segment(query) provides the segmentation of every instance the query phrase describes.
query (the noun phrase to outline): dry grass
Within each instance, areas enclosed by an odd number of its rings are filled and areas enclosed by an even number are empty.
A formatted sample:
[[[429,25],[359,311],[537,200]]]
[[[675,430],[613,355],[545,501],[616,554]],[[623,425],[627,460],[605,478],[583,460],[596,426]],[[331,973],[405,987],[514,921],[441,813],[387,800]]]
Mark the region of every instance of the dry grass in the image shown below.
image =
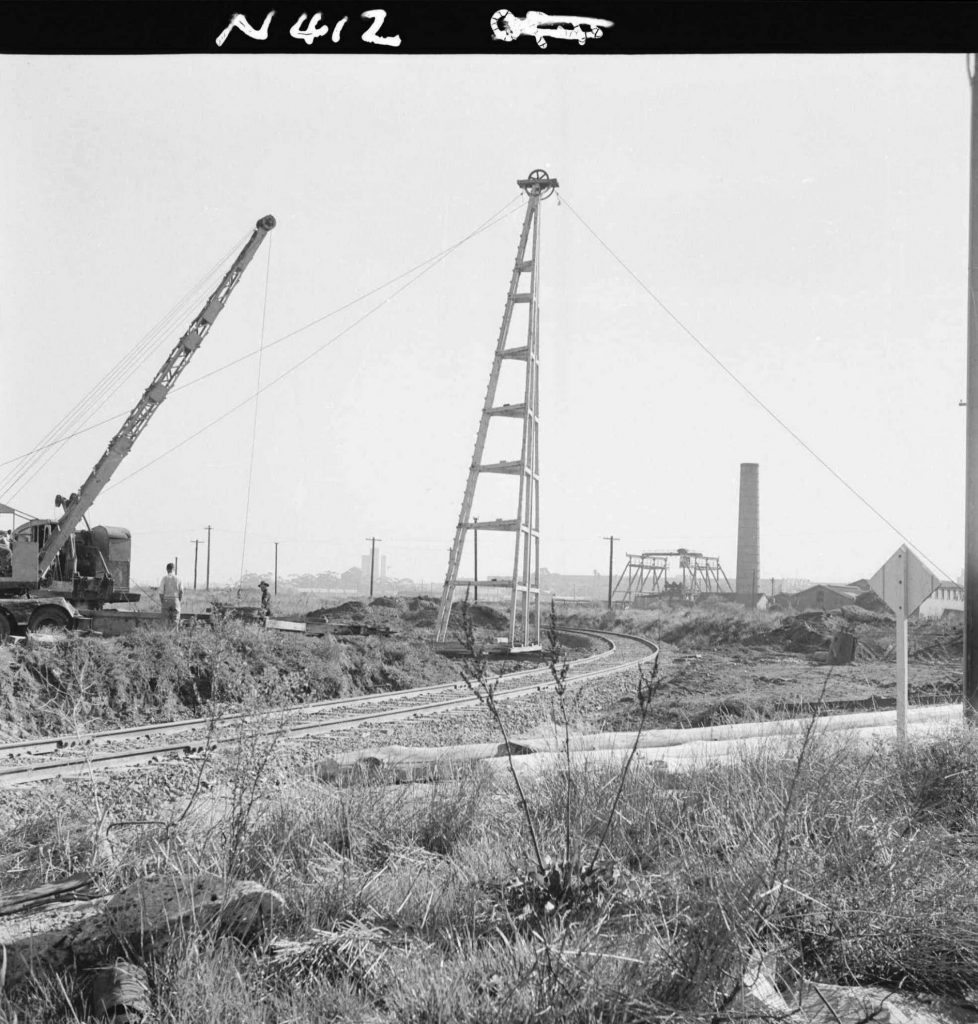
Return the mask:
[[[256,950],[189,933],[147,962],[158,1021],[176,1024],[201,1020],[263,1024],[319,1022],[555,1022],[626,1024],[748,1019],[734,1008],[745,970],[759,953],[768,956],[786,993],[803,978],[843,984],[868,983],[960,996],[978,989],[978,739],[966,732],[872,750],[850,746],[837,734],[816,735],[791,753],[761,747],[732,765],[699,767],[663,785],[661,773],[644,766],[562,767],[524,782],[524,807],[507,776],[471,771],[438,785],[395,786],[381,773],[338,788],[314,781],[275,739],[258,742],[243,728],[238,744],[205,771],[212,786],[202,791],[193,765],[164,792],[159,781],[89,779],[0,802],[0,886],[24,886],[96,867],[110,889],[152,872],[215,872],[254,879],[283,894],[288,910],[275,924],[277,942]],[[266,704],[292,679],[310,688],[392,686],[418,669],[410,644],[377,640],[309,665],[261,631],[229,624],[210,635],[169,636],[137,650],[129,691],[150,715],[167,713],[166,700],[179,700],[181,672],[208,672],[210,692]],[[80,643],[70,659],[32,650],[15,700],[54,703],[60,715],[82,700],[85,715],[114,713],[119,667]],[[654,635],[677,632],[693,644],[769,628],[774,620],[731,606],[691,613],[684,607],[585,622]],[[43,974],[0,995],[0,1019],[50,1023],[87,1018],[83,984]],[[567,855],[569,830],[575,851],[601,851],[600,860],[557,900],[541,899]]]
[[[659,1021],[707,1019],[730,1000],[753,952],[774,954],[786,987],[802,976],[838,983],[876,983],[959,995],[978,986],[978,938],[973,927],[978,889],[978,740],[955,734],[897,749],[860,750],[823,737],[790,759],[760,750],[729,768],[702,768],[683,778],[679,789],[663,789],[650,769],[635,768],[626,779],[608,840],[602,883],[580,893],[573,907],[524,913],[519,893],[533,866],[524,819],[507,779],[472,772],[444,785],[403,787],[375,778],[340,789],[297,778],[287,758],[242,746],[226,766],[246,779],[230,796],[218,828],[207,815],[188,814],[172,828],[115,843],[116,861],[101,866],[111,887],[150,869],[185,873],[232,868],[283,893],[289,909],[276,928],[285,944],[264,953],[189,935],[149,964],[159,1020],[272,1021]],[[102,806],[107,820],[135,811],[94,781],[36,799],[0,843],[0,863],[57,876],[91,866],[99,857],[91,806]],[[582,843],[595,840],[621,776],[616,768],[546,774],[526,786],[526,796],[544,853],[561,855],[567,785],[574,787],[573,828]],[[45,1024],[83,1016],[82,992],[49,976],[0,997],[0,1012]]]
[[[147,629],[111,639],[70,635],[53,644],[31,641],[0,649],[0,728],[17,729],[21,735],[74,733],[200,715],[250,705],[280,706],[359,693],[401,689],[457,678],[457,668],[431,651],[430,645],[414,637],[351,637],[341,643],[328,638],[297,637],[226,619],[213,626],[174,631]]]
[[[728,600],[708,598],[696,604],[675,600],[663,600],[648,609],[610,609],[594,606],[575,610],[561,619],[562,624],[571,627],[610,629],[646,636],[654,640],[693,646],[733,642],[749,642],[761,640],[781,623],[785,616],[781,611],[757,611]]]

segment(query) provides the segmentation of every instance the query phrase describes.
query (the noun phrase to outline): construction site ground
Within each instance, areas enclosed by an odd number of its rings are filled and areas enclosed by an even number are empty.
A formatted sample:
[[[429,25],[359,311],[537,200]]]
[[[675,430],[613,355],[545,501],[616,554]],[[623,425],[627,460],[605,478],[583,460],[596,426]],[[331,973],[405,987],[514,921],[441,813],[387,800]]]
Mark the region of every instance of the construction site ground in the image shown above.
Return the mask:
[[[596,607],[561,618],[568,627],[600,628],[644,635],[660,643],[657,691],[643,722],[637,695],[638,671],[629,668],[572,689],[567,700],[572,728],[581,733],[628,731],[640,728],[678,728],[895,707],[894,625],[891,617],[858,609],[797,615],[755,613],[724,604],[695,607],[677,604],[650,611],[609,613]],[[341,642],[292,636],[274,637],[275,653],[294,644],[298,653],[333,658],[336,672],[356,671],[360,686],[404,688],[457,678],[466,665],[428,654],[434,601],[383,599],[373,604],[346,601],[343,607],[317,608],[310,615],[352,616],[361,621],[382,622],[396,631],[392,637],[354,638]],[[301,772],[325,758],[357,749],[390,745],[433,747],[498,740],[498,730],[483,706],[477,704],[442,714],[366,725],[288,743],[276,754]],[[9,741],[43,732],[22,704],[52,699],[52,691],[70,691],[67,676],[77,672],[91,695],[97,664],[86,651],[80,663],[72,663],[70,635],[58,661],[56,645],[48,645],[26,659],[9,647],[0,658],[0,736]],[[910,628],[910,704],[953,702],[961,698],[961,628],[931,621],[915,621]],[[173,763],[113,774],[104,784],[126,805],[154,792],[172,797],[195,783],[192,765]],[[500,706],[510,736],[531,735],[551,727],[555,713],[553,692],[542,690]],[[829,642],[842,629],[857,637],[856,660],[848,665],[825,665]],[[136,691],[118,721],[135,722],[181,717],[162,705],[153,714]],[[570,659],[598,652],[603,646],[580,636],[563,635],[564,652]],[[472,614],[484,636],[506,624],[501,611],[485,606]],[[102,728],[116,723],[83,720],[84,704],[76,705],[72,724],[66,710],[62,731]],[[87,645],[100,644],[113,656],[123,645],[123,638],[77,638]],[[402,675],[385,676],[384,651],[392,655]],[[491,668],[493,672],[546,663],[539,658]],[[264,639],[254,625],[234,627],[245,637]],[[5,798],[10,813],[23,801],[12,794]],[[84,782],[65,780],[56,784],[73,791]],[[368,657],[378,664],[368,674],[362,666]],[[353,679],[339,689],[356,690]],[[90,696],[93,711],[105,712]],[[158,780],[147,788],[147,775]]]
[[[172,641],[158,632],[119,638],[66,637],[57,644],[21,651],[10,648],[0,656],[0,733],[8,738],[36,734],[57,716],[37,716],[36,705],[62,705],[69,724],[93,729],[180,717],[185,705],[161,692],[169,687],[205,699],[210,696],[232,703],[239,695],[231,686],[219,695],[218,678],[232,660],[235,671],[264,679],[265,700],[324,699],[336,694],[401,689],[458,679],[466,663],[433,654],[430,647],[437,604],[433,599],[351,601],[292,612],[295,618],[345,620],[385,627],[391,635],[337,639],[263,634],[257,625],[237,625],[213,640],[206,626]],[[669,602],[654,610],[609,612],[595,606],[558,616],[558,626],[615,630],[643,636],[661,645],[658,691],[645,723],[650,727],[677,728],[768,718],[893,708],[896,702],[895,628],[892,616],[851,606],[832,613],[751,612],[723,601],[694,606]],[[936,620],[910,621],[910,704],[950,702],[961,697],[961,627]],[[575,688],[572,701],[575,722],[590,731],[634,729],[638,724],[635,671],[627,671]],[[431,733],[430,743],[447,733],[451,742],[480,738],[491,727],[482,709],[452,713],[448,720],[393,724],[381,727],[386,734]],[[543,692],[506,708],[516,727],[532,727],[548,713],[551,698]],[[478,605],[469,611],[478,640],[504,633],[507,619],[498,607]],[[850,664],[826,665],[830,641],[842,631],[856,637],[855,660]],[[567,633],[560,638],[568,658],[580,657],[603,649],[600,643]],[[492,673],[544,664],[546,659],[523,658],[492,665]],[[98,676],[112,675],[104,700],[93,694],[103,681]]]
[[[680,728],[779,718],[893,708],[896,704],[895,626],[891,617],[854,608],[832,614],[813,612],[796,616],[749,612],[723,605],[716,607],[671,606],[659,612],[611,613],[592,612],[567,616],[565,624],[627,631],[655,639],[660,645],[658,690],[643,724],[649,728]],[[926,620],[910,623],[909,703],[913,704],[947,703],[961,699],[961,628]],[[434,719],[374,726],[355,736],[329,738],[332,746],[398,744],[422,746],[492,740],[495,728],[483,708],[475,707]],[[629,731],[641,726],[637,671],[626,670],[574,689],[568,702],[574,727],[580,732]],[[553,717],[553,694],[544,691],[501,709],[508,727],[514,734],[542,729]],[[857,638],[855,661],[844,666],[824,663],[832,637],[844,629]]]
[[[485,896],[534,878],[524,820],[510,777],[473,765],[443,785],[395,786],[383,772],[336,785],[322,766],[382,746],[435,747],[500,740],[500,729],[482,705],[293,739],[258,732],[245,720],[233,743],[149,763],[0,789],[0,897],[93,872],[107,894],[154,871],[185,879],[203,863],[225,870],[230,855],[249,880],[274,888],[292,910],[275,922],[276,938],[314,955],[331,936],[365,935],[383,920],[383,957],[405,949],[412,977],[436,962],[462,972],[458,998],[479,1006],[481,973],[467,989],[468,954],[437,948],[440,927],[469,936],[477,913],[488,922],[475,952],[501,963],[523,940],[499,933],[498,921],[515,921]],[[798,814],[789,819],[783,801],[791,769],[768,763],[759,787],[756,765],[688,777],[696,797],[635,766],[608,840],[609,885],[618,917],[588,919],[587,942],[612,964],[631,963],[636,948],[648,948],[650,907],[681,906],[689,929],[702,920],[713,937],[713,903],[749,923],[755,905],[736,902],[758,863],[767,864],[779,840],[771,823],[781,821],[791,862],[774,867],[792,894],[818,892],[823,904],[786,905],[730,938],[716,956],[737,971],[755,946],[780,950],[763,979],[775,996],[818,981],[818,1004],[796,1018],[809,1024],[868,1019],[841,1006],[845,997],[892,1006],[896,989],[909,991],[905,1020],[947,1023],[978,1020],[970,994],[978,980],[978,954],[967,910],[964,931],[947,937],[941,907],[972,899],[974,750],[957,740],[935,748],[936,768],[883,751],[848,753],[847,769],[817,751],[798,787]],[[434,602],[417,599],[310,609],[310,613],[386,624],[392,635],[310,638],[231,621],[174,632],[150,629],[128,637],[73,636],[7,645],[0,652],[0,725],[7,737],[107,727],[112,721],[180,718],[204,691],[227,710],[421,686],[474,668],[430,652]],[[893,706],[895,677],[893,620],[864,610],[829,615],[757,613],[719,602],[622,613],[594,606],[561,616],[559,625],[644,636],[660,644],[656,692],[643,721],[650,729]],[[620,769],[595,766],[567,806],[559,772],[523,781],[547,855],[557,856],[569,825],[591,851]],[[940,623],[913,622],[910,631],[911,702],[955,701],[960,687],[961,630]],[[566,701],[573,732],[632,730],[641,724],[638,669],[627,667],[569,690]],[[500,705],[500,720],[514,739],[552,733],[556,712],[553,690],[541,689]],[[402,1013],[390,1002],[405,984],[379,974],[336,1021],[435,1019]],[[84,1004],[84,982],[73,978],[48,1011],[25,986],[0,994],[0,1008],[46,1024],[66,1018],[59,1007]],[[264,975],[268,960],[246,950],[232,965],[248,992],[234,997],[244,1006],[277,996]],[[179,961],[168,976],[149,959],[158,1006],[175,1007],[201,963]],[[857,637],[854,663],[825,665],[830,643],[843,630]],[[497,635],[506,620],[498,609],[481,606],[474,614],[480,636]],[[902,881],[890,881],[860,844],[867,837],[890,858]],[[568,657],[597,653],[608,644],[565,632]],[[325,985],[318,960],[295,984],[295,999],[312,999],[308,985]],[[838,827],[848,813],[853,833],[836,839],[811,827],[811,818]],[[211,971],[218,970],[204,938],[187,948]],[[725,983],[709,975],[697,997],[705,1008]],[[770,1019],[770,1005],[744,1003],[745,1019]],[[626,1019],[716,1019],[708,1014],[656,1018],[643,1011]],[[344,959],[330,984],[347,985],[351,968]],[[436,1019],[506,1019],[456,1011]],[[427,973],[417,999],[441,989]],[[290,1012],[295,1020],[325,1019],[320,1011]],[[822,906],[830,906],[834,931],[824,932]],[[939,776],[942,823],[930,780]],[[837,998],[830,1016],[820,1016],[823,998]],[[633,984],[614,976],[609,992]],[[654,982],[658,960],[644,953]]]

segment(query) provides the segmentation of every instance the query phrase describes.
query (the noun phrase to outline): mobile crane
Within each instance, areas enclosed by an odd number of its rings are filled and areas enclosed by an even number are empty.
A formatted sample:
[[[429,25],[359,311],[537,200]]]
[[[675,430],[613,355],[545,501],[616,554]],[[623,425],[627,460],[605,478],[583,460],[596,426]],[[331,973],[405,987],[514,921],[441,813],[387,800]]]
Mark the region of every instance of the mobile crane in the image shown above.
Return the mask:
[[[0,575],[0,641],[12,633],[53,628],[99,628],[107,624],[114,633],[130,628],[135,617],[102,609],[107,604],[139,602],[139,594],[130,590],[131,531],[118,527],[90,526],[85,516],[202,343],[267,233],[275,227],[275,219],[271,214],[258,220],[252,235],[198,315],[183,334],[78,491],[67,497],[56,495],[55,505],[64,510],[58,519],[32,519],[18,526],[12,533],[9,575]],[[83,521],[86,529],[77,529]]]

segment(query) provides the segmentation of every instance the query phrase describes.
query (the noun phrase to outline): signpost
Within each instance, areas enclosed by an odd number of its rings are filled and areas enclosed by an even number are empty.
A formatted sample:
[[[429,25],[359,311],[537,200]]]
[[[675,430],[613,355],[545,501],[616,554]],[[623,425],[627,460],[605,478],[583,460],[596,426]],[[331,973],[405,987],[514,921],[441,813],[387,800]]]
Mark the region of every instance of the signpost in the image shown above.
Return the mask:
[[[895,613],[896,623],[897,693],[897,738],[902,741],[906,738],[908,691],[908,644],[907,617],[937,588],[939,581],[904,544],[894,554],[878,571],[869,582],[871,587]]]

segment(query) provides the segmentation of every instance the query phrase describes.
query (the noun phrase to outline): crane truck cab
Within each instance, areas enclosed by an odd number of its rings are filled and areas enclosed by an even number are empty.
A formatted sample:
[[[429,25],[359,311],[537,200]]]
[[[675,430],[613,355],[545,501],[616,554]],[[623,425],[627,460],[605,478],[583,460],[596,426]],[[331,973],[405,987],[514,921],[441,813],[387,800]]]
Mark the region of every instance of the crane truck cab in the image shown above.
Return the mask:
[[[82,629],[91,627],[91,613],[110,603],[134,603],[141,595],[130,591],[131,534],[126,528],[101,526],[72,532],[43,577],[38,572],[39,553],[57,524],[55,519],[33,519],[13,529],[10,539],[10,560],[0,570],[0,640],[11,633],[36,632],[44,628]]]

